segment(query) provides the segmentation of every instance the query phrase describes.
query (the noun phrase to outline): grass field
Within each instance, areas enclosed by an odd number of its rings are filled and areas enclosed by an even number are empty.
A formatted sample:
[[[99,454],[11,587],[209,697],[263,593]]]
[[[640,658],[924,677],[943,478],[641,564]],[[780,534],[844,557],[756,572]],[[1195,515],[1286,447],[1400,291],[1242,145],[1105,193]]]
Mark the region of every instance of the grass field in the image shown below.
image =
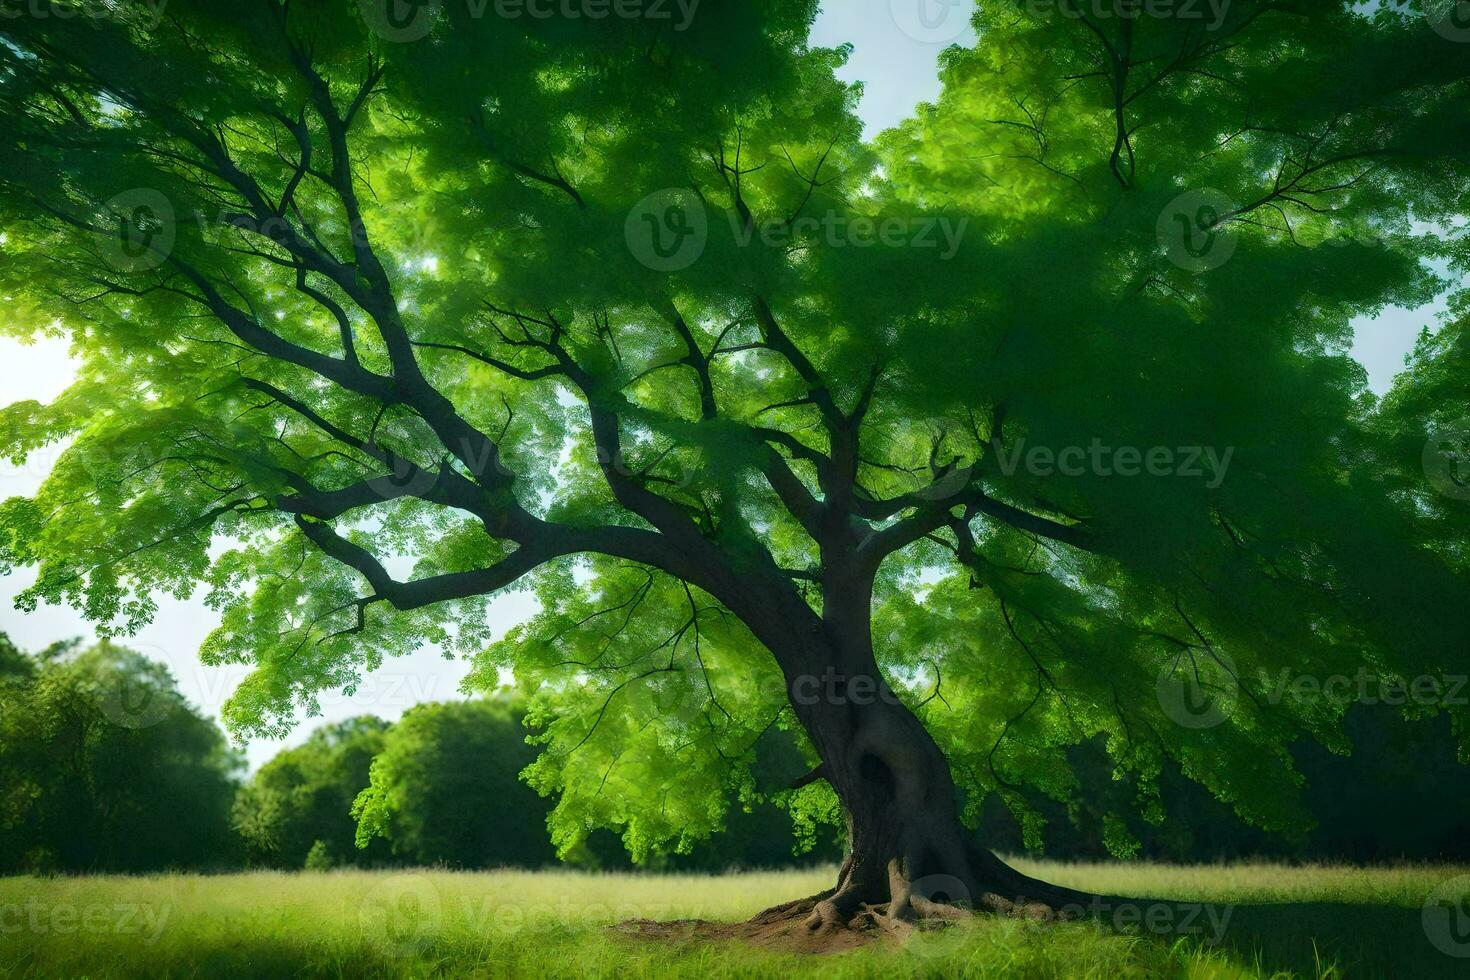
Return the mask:
[[[1041,864],[1019,861],[1027,871],[1086,890],[1210,902],[1195,918],[1170,909],[1138,920],[1133,909],[1099,909],[1105,922],[1053,924],[987,919],[846,953],[814,956],[756,948],[740,942],[698,940],[676,929],[660,941],[631,937],[606,928],[627,919],[739,921],[772,904],[822,890],[834,870],[731,874],[722,877],[543,873],[360,872],[116,878],[0,879],[0,977],[544,976],[781,977],[799,973],[825,977],[981,976],[992,977],[1470,977],[1470,868],[1437,866],[1371,870],[1257,865],[1190,867]]]

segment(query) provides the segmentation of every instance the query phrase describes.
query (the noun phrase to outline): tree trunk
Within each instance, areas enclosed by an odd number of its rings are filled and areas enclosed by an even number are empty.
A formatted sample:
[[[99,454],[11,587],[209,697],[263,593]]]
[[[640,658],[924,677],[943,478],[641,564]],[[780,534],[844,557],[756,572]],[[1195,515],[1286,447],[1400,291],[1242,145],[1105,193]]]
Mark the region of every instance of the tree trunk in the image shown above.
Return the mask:
[[[822,762],[811,778],[826,778],[845,810],[849,850],[834,887],[819,896],[767,910],[756,921],[803,919],[810,930],[874,925],[896,930],[923,917],[956,917],[976,910],[1044,917],[1082,915],[1102,898],[1030,879],[981,846],[958,819],[959,796],[944,755],[920,720],[891,690],[877,667],[871,637],[872,567],[860,568],[837,549],[823,557],[830,571],[824,581],[822,613],[815,617],[804,601],[788,605],[775,600],[748,619],[783,668],[789,700]]]
[[[1019,873],[979,845],[959,821],[957,793],[945,757],[919,719],[895,696],[874,667],[845,673],[834,668],[819,676],[803,675],[790,682],[790,699],[822,759],[818,774],[833,786],[846,812],[849,851],[834,888],[818,897],[770,911],[786,915],[805,913],[808,928],[823,929],[874,923],[891,928],[926,917],[950,917],[978,910],[1049,918],[1075,905],[1079,913],[1095,896],[1039,882]]]

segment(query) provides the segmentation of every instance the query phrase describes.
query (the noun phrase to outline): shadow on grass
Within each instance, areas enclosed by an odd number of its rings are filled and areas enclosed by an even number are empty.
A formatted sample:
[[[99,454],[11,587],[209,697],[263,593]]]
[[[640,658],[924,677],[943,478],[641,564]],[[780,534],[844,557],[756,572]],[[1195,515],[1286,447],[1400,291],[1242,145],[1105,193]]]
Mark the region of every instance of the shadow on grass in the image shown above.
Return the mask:
[[[1392,905],[1330,902],[1283,903],[1261,904],[1213,904],[1214,920],[1200,916],[1202,922],[1218,922],[1227,912],[1229,917],[1220,932],[1182,930],[1147,930],[1157,941],[1170,942],[1183,935],[1218,939],[1214,947],[1242,965],[1257,967],[1266,976],[1283,972],[1305,977],[1380,978],[1428,980],[1470,978],[1470,935],[1455,935],[1447,917],[1435,943],[1427,932],[1424,909]],[[1174,910],[1189,908],[1185,903],[1172,906]],[[1457,950],[1463,955],[1455,956],[1445,950]],[[1336,974],[1325,972],[1336,966]]]

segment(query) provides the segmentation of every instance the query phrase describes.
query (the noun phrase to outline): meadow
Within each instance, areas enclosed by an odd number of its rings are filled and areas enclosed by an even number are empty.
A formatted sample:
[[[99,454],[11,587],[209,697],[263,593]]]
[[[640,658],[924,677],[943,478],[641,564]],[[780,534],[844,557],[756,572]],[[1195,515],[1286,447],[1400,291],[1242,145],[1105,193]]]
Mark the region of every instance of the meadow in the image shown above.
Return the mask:
[[[818,954],[699,937],[685,920],[739,921],[776,902],[818,892],[833,878],[833,869],[703,876],[517,872],[381,871],[0,879],[0,977],[259,977],[520,976],[775,977],[799,974],[835,978],[932,976],[1265,978],[1464,977],[1470,966],[1470,938],[1463,913],[1470,899],[1470,868],[1439,865],[1370,869],[1259,864],[1187,867],[1020,862],[1024,869],[1074,887],[1210,903],[1196,914],[1100,908],[1101,921],[1050,923],[982,918],[897,941],[877,941],[846,952]],[[633,919],[675,923],[638,933],[614,927]]]

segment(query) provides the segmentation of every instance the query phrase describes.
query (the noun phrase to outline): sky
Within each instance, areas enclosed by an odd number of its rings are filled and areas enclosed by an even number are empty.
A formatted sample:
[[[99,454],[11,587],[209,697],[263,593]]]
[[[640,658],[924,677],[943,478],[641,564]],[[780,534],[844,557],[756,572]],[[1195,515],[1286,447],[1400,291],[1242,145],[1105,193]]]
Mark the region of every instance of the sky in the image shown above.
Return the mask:
[[[973,0],[828,0],[814,29],[813,42],[824,47],[852,42],[854,53],[841,75],[846,80],[866,83],[861,112],[869,136],[904,119],[916,104],[938,96],[937,57],[947,45],[975,41],[969,23]],[[466,663],[444,660],[435,650],[428,650],[389,662],[364,681],[353,695],[323,695],[321,718],[305,719],[284,742],[254,739],[243,746],[252,771],[286,745],[298,744],[319,724],[370,712],[391,721],[417,703],[460,698],[459,685],[468,669]],[[198,645],[217,620],[201,602],[162,599],[154,622],[126,644],[170,666],[182,692],[206,715],[216,717],[246,668],[209,668],[197,662]],[[74,371],[64,341],[25,346],[0,337],[0,404],[31,399],[50,401],[68,385]],[[1374,391],[1385,390],[1423,326],[1434,324],[1440,306],[1414,310],[1391,308],[1375,319],[1359,322],[1353,355],[1364,365]],[[29,616],[14,610],[12,598],[35,579],[33,570],[21,569],[0,580],[0,627],[21,649],[36,650],[57,641],[93,633],[80,615],[67,608],[43,607]],[[57,451],[37,453],[21,468],[0,460],[0,499],[35,492]],[[530,599],[517,594],[497,602],[491,609],[497,636],[531,613]]]

